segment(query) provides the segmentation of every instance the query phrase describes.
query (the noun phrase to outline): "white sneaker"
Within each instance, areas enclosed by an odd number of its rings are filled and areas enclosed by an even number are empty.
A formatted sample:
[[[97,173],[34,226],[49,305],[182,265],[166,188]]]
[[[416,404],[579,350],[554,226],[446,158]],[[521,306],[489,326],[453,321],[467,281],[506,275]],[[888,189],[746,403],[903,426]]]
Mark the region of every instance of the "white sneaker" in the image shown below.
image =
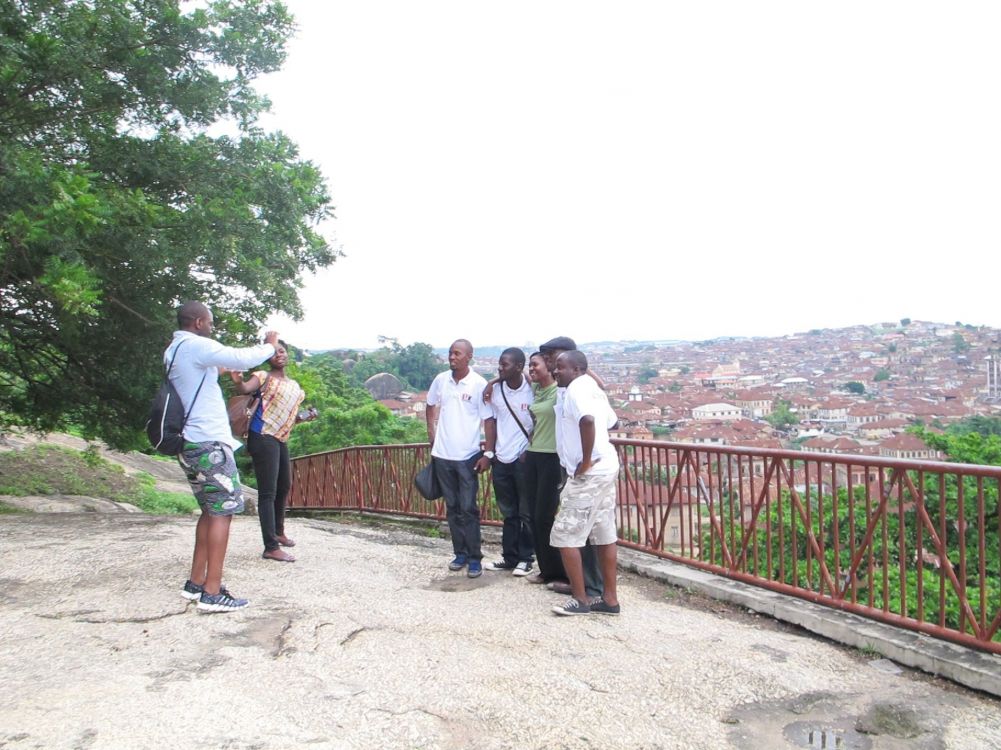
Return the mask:
[[[515,566],[510,564],[503,560],[484,563],[483,568],[484,570],[493,571],[497,571],[512,570]]]
[[[518,562],[512,571],[512,575],[518,577],[523,577],[529,575],[533,567],[532,563],[521,561],[523,562]]]

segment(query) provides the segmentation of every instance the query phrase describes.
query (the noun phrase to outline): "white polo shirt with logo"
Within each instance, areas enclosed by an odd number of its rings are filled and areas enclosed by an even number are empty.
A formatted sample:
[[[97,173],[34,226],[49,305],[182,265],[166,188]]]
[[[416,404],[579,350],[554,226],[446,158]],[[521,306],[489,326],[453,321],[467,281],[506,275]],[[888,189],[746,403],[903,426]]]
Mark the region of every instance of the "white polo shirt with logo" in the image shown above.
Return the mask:
[[[493,416],[490,406],[483,403],[482,394],[487,384],[483,377],[471,370],[462,380],[455,382],[450,369],[436,376],[428,392],[427,405],[439,407],[435,441],[431,452],[434,457],[450,460],[466,460],[478,452],[480,448],[481,426],[482,420]]]
[[[528,446],[529,439],[525,434],[531,435],[533,427],[530,409],[534,399],[531,384],[523,376],[521,386],[514,390],[502,382],[495,383],[492,387],[490,406],[497,424],[495,451],[497,460],[506,464],[511,463],[519,458]],[[505,403],[505,396],[510,408]],[[519,428],[519,423],[524,429]]]

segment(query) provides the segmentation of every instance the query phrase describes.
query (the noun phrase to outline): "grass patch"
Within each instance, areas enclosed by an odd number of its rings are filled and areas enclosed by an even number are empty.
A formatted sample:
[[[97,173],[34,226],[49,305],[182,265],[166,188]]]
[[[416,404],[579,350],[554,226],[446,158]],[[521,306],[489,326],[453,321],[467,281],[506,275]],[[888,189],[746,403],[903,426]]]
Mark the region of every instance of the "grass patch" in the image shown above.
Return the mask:
[[[135,476],[128,476],[121,467],[106,460],[93,447],[80,451],[52,445],[39,444],[22,450],[0,453],[0,495],[22,496],[63,494],[88,496],[130,503],[147,512],[157,514],[190,513],[197,505],[193,497],[185,493],[163,492],[155,489],[155,479],[145,472]]]
[[[9,514],[15,514],[25,512],[20,509],[0,502],[0,515]]]

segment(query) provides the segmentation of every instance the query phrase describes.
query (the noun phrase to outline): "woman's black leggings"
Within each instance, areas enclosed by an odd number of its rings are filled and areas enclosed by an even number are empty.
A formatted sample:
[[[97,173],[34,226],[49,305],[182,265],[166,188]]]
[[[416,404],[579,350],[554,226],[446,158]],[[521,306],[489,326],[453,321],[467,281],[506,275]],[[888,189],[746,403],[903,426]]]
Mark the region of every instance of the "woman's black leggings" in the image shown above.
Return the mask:
[[[251,431],[248,436],[247,449],[253,460],[253,465],[258,487],[258,512],[265,550],[275,550],[279,548],[278,537],[284,536],[284,522],[286,502],[291,485],[291,466],[287,444],[271,436]]]
[[[559,505],[562,474],[558,454],[530,451],[525,452],[525,483],[529,504],[529,511],[532,517],[535,551],[540,573],[545,581],[567,580],[559,550],[552,547],[550,543],[550,534]]]

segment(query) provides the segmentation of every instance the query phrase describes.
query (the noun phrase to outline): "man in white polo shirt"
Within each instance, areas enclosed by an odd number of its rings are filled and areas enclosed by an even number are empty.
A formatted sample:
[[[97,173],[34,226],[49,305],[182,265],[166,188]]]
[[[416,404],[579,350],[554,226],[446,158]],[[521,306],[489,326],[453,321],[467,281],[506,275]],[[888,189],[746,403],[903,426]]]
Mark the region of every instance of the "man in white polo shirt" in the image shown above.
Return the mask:
[[[469,341],[460,338],[451,345],[448,356],[449,370],[436,376],[428,392],[426,418],[428,434],[435,471],[446,505],[446,514],[455,556],[448,567],[455,572],[467,566],[467,575],[473,579],[482,574],[482,563],[479,509],[477,505],[478,477],[474,468],[479,451],[482,420],[492,416],[490,409],[481,398],[487,381],[469,368],[474,349]]]
[[[568,477],[560,498],[560,505],[551,533],[551,545],[559,549],[570,584],[572,597],[565,604],[552,608],[558,615],[581,615],[593,613],[618,615],[620,611],[616,587],[616,553],[617,533],[615,521],[616,488],[619,466],[617,453],[608,436],[608,427],[616,421],[606,396],[591,377],[587,377],[587,359],[583,353],[573,350],[560,354],[556,362],[556,382],[566,389],[560,410],[557,414],[557,450]],[[601,598],[589,600],[585,590],[580,550],[588,540],[595,548],[603,577],[604,588]]]
[[[530,384],[523,374],[526,359],[524,351],[517,348],[507,348],[500,356],[498,366],[498,378],[488,385],[490,407],[493,415],[484,422],[486,452],[475,467],[479,473],[491,467],[495,500],[503,518],[502,543],[502,560],[486,563],[486,570],[511,571],[514,576],[527,576],[532,569],[534,548],[531,516],[525,484],[524,463],[520,460],[529,443],[533,426],[530,409],[533,399],[533,392]]]

